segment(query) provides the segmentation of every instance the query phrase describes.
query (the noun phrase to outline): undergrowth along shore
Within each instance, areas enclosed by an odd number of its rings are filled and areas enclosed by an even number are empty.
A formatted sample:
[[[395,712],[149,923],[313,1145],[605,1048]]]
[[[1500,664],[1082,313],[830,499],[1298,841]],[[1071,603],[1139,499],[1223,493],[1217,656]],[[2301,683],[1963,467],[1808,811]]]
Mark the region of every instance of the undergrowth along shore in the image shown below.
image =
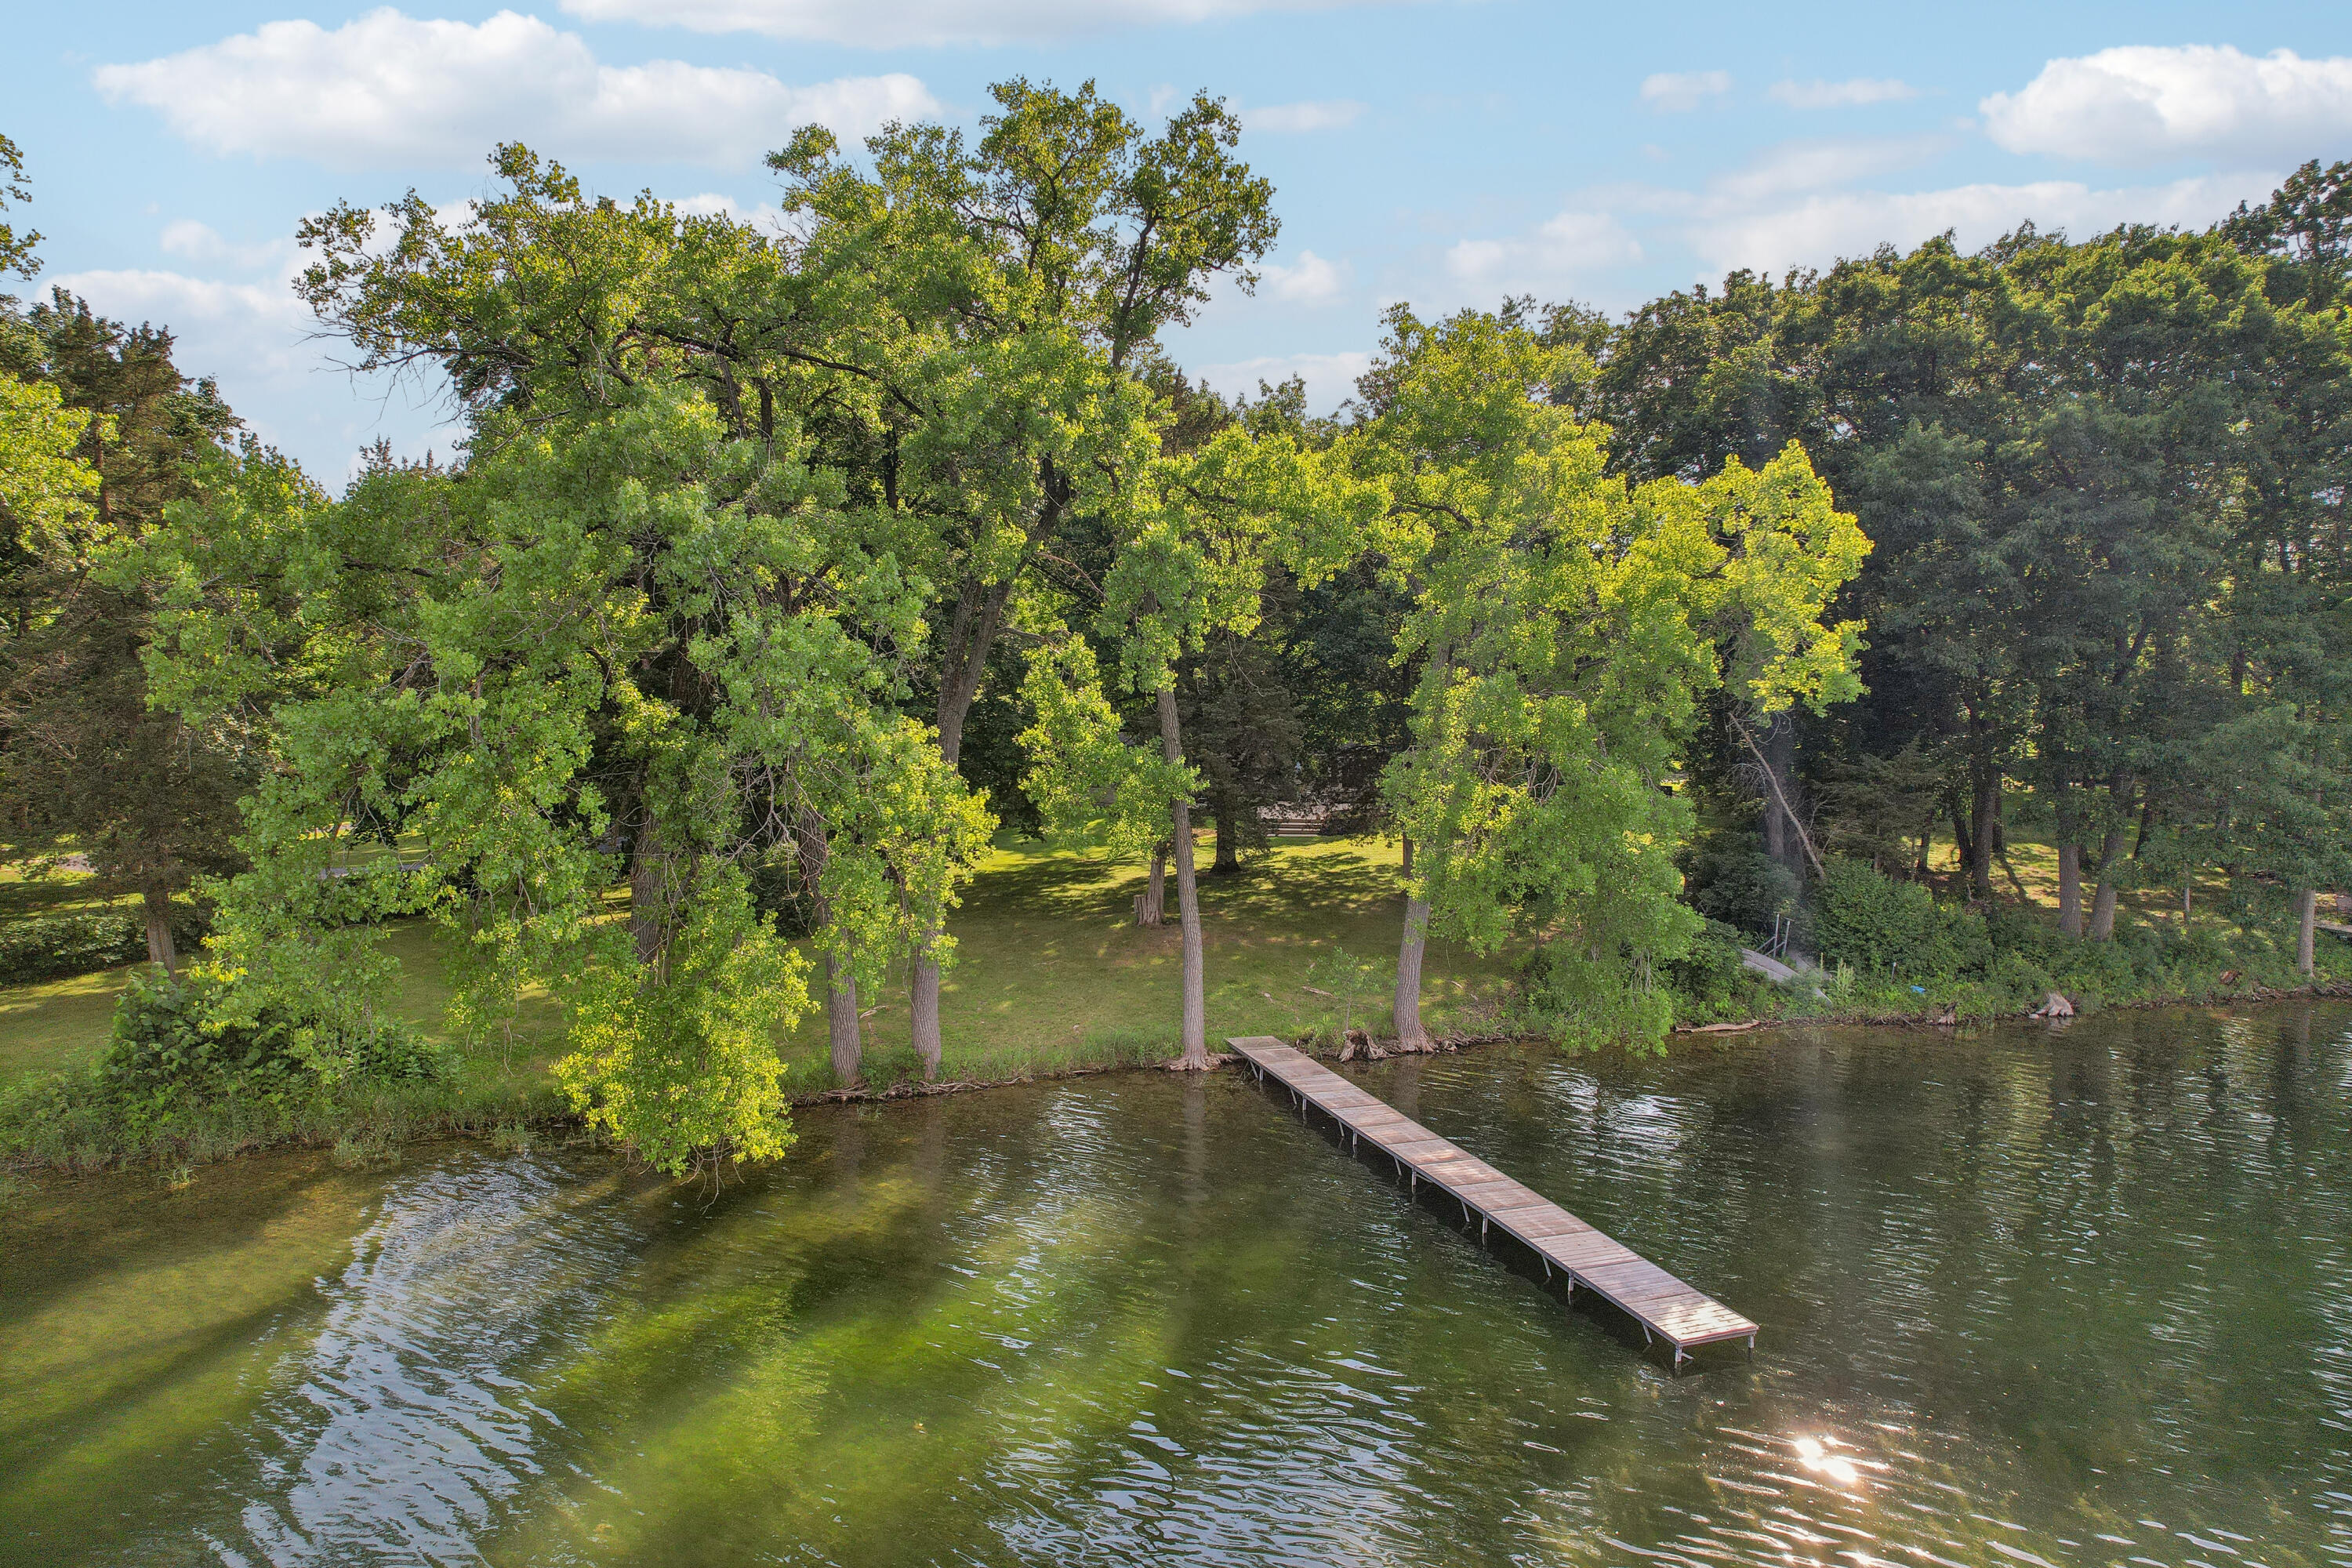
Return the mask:
[[[37,1123],[25,1121],[27,1085],[0,1101],[0,1132],[7,1152],[0,1166],[0,1210],[19,1194],[26,1176],[150,1167],[167,1186],[186,1186],[203,1166],[230,1158],[287,1148],[331,1148],[339,1163],[358,1167],[396,1163],[408,1143],[453,1137],[477,1139],[512,1152],[557,1140],[571,1147],[614,1148],[549,1085],[536,1093],[467,1096],[450,1084],[371,1088],[295,1104],[240,1100],[199,1107],[144,1131],[51,1113]],[[911,1100],[1118,1072],[1173,1069],[1168,1041],[1141,1049],[1123,1042],[1101,1052],[1071,1051],[992,1077],[961,1076],[925,1084],[912,1070],[882,1072],[854,1087],[805,1088],[790,1097],[791,1108]],[[1676,1026],[1683,1045],[1788,1026],[1840,1026],[1934,1030],[1957,1026],[1944,1014],[1891,1015],[1808,1011],[1722,1024]],[[2336,978],[2300,986],[2264,985],[2109,1003],[2108,1007],[2145,1008],[2258,1005],[2308,997],[2352,999],[2352,979]],[[1506,1027],[1436,1037],[1431,1055],[1545,1037],[1523,1029]],[[1292,1042],[1314,1057],[1341,1060],[1342,1046],[1333,1030],[1303,1034]],[[1958,1019],[1958,1027],[2023,1020],[2032,1015],[2015,1013]],[[1212,1059],[1219,1070],[1240,1058],[1222,1052]],[[891,1066],[887,1051],[876,1053],[877,1068]]]
[[[532,999],[511,1042],[468,1044],[439,1035],[446,1070],[418,1081],[352,1083],[196,1104],[140,1104],[89,1093],[91,1065],[129,971],[0,992],[0,1168],[74,1172],[138,1164],[176,1182],[215,1159],[276,1145],[330,1147],[355,1164],[386,1159],[412,1138],[457,1135],[505,1141],[590,1136],[547,1072],[561,1044],[561,1011],[551,997]],[[950,973],[944,1081],[922,1085],[898,997],[871,1010],[861,1087],[845,1091],[832,1080],[820,1016],[782,1037],[784,1099],[796,1105],[912,1097],[1158,1065],[1176,1053],[1173,931],[1136,929],[1129,912],[1142,870],[1082,854],[1007,843],[974,887],[957,924],[962,961]],[[2278,931],[2143,921],[2112,943],[2072,943],[2009,921],[1988,937],[1961,915],[1946,910],[1920,940],[1976,955],[1962,977],[1837,968],[1779,987],[1739,967],[1735,933],[1717,927],[1693,958],[1661,973],[1674,994],[1678,1044],[1772,1024],[1922,1025],[2020,1017],[2059,990],[2084,1012],[2126,1005],[2242,1004],[2295,995],[2352,995],[2352,946],[2324,937],[2315,983],[2305,982]],[[1325,840],[1279,848],[1240,876],[1203,879],[1213,1036],[1272,1035],[1336,1054],[1342,1014],[1318,963],[1339,948],[1361,955],[1392,948],[1397,919],[1392,846]],[[1511,965],[1433,947],[1423,1002],[1433,1031],[1454,1041],[1556,1037]],[[448,996],[435,931],[410,921],[389,937],[403,973],[399,1012],[434,1037]],[[1385,1035],[1388,1009],[1358,993],[1353,1021]]]

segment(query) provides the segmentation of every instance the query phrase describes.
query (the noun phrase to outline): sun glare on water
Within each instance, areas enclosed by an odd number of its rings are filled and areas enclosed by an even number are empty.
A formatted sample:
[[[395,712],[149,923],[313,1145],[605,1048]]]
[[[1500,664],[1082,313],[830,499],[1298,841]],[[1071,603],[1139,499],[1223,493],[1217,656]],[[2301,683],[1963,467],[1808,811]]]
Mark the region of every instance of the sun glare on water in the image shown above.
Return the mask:
[[[1838,1439],[1804,1436],[1794,1439],[1793,1446],[1801,1465],[1808,1470],[1822,1476],[1841,1486],[1853,1486],[1860,1480],[1859,1468],[1847,1458],[1828,1452],[1829,1447],[1837,1444]]]

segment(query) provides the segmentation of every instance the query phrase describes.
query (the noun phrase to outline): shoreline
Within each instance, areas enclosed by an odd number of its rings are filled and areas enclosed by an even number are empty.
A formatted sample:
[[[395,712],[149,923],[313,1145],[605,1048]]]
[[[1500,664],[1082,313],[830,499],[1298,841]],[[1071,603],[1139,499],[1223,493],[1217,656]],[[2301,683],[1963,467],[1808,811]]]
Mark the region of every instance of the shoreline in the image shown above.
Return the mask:
[[[488,1143],[521,1134],[524,1147],[540,1133],[577,1135],[590,1131],[578,1111],[475,1115],[473,1107],[418,1117],[409,1127],[394,1131],[356,1115],[333,1136],[324,1131],[261,1138],[206,1156],[183,1158],[174,1165],[163,1151],[116,1156],[85,1167],[62,1161],[16,1158],[0,1164],[0,1184],[50,1173],[70,1177],[130,1172],[144,1165],[171,1171],[181,1186],[204,1166],[278,1152],[339,1148],[354,1131],[375,1133],[360,1155],[344,1162],[356,1168],[397,1163],[400,1152],[409,1145],[450,1138]],[[918,1100],[1120,1073],[1185,1071],[1174,1058],[1143,1061],[1131,1058],[1070,1062],[987,1079],[953,1079],[927,1083],[899,1078],[878,1087],[866,1084],[793,1094],[785,1100],[786,1110]],[[1960,1019],[1926,1013],[1896,1015],[1825,1014],[1673,1026],[1668,1039],[1728,1038],[1799,1026],[1944,1030],[2038,1020],[2042,1016],[2029,1012]],[[2299,987],[2256,986],[2231,992],[2105,1003],[2076,1016],[2109,1011],[2267,1005],[2288,1001],[2352,999],[2352,981],[2323,981]],[[1306,1055],[1323,1061],[1391,1059],[1402,1055],[1452,1055],[1489,1046],[1541,1041],[1545,1037],[1532,1032],[1496,1030],[1438,1037],[1424,1052],[1383,1048],[1376,1058],[1362,1050],[1343,1058],[1340,1046],[1298,1045]],[[1222,1071],[1242,1059],[1234,1053],[1212,1053],[1207,1072]],[[14,1205],[5,1184],[0,1185],[0,1216]]]

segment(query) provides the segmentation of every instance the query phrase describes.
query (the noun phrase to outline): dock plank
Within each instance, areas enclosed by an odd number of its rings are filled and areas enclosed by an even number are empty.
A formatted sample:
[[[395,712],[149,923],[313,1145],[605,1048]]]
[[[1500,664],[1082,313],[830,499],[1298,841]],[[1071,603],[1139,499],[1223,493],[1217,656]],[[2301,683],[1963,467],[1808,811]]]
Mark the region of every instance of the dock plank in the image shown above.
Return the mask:
[[[1226,1043],[1266,1079],[1277,1082],[1364,1142],[1370,1142],[1419,1180],[1432,1182],[1487,1225],[1516,1237],[1574,1282],[1615,1304],[1674,1350],[1677,1366],[1698,1346],[1745,1338],[1753,1349],[1758,1325],[1295,1048],[1270,1036],[1231,1038]]]

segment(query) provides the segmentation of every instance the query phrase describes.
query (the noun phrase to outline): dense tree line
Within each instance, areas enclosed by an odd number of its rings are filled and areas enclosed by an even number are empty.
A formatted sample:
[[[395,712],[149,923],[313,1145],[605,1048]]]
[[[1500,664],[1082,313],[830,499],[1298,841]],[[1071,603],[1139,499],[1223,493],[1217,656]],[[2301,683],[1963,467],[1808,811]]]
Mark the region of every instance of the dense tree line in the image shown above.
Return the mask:
[[[1724,460],[1800,444],[1877,546],[1844,603],[1870,629],[1858,702],[1771,731],[1778,746],[1753,755],[1738,712],[1721,716],[1712,774],[1728,784],[1745,771],[1772,853],[1796,872],[1801,835],[1904,874],[1925,876],[1939,834],[1957,848],[1966,896],[1994,899],[2011,817],[2021,811],[2058,849],[2061,927],[2070,935],[2111,936],[2121,889],[2184,885],[2219,868],[2250,899],[2266,887],[2297,891],[2308,963],[2310,889],[2344,880],[2346,484],[2352,450],[2352,376],[2342,307],[2352,165],[2308,165],[2269,202],[2200,234],[2130,226],[2081,243],[2024,228],[1972,255],[1942,239],[1776,280],[1748,274],[1652,302],[1620,323],[1567,309],[1549,313],[1548,333],[1588,347],[1600,366],[1579,405],[1612,429],[1612,462],[1630,475],[1698,478]]]
[[[1963,896],[1993,900],[2010,830],[2029,818],[2059,844],[2066,934],[2111,937],[2121,890],[2225,868],[2246,898],[2310,892],[2340,879],[2346,168],[2313,169],[2208,235],[2129,228],[2079,244],[2026,230],[1973,255],[1949,242],[1659,300],[1621,321],[1522,300],[1430,321],[1400,306],[1354,402],[1315,418],[1297,383],[1231,402],[1188,380],[1160,343],[1225,278],[1245,289],[1277,233],[1271,188],[1239,158],[1237,120],[1202,94],[1154,132],[1096,96],[1010,81],[978,133],[895,125],[852,156],[815,129],[772,156],[793,222],[782,232],[596,195],[522,147],[498,150],[499,192],[464,211],[342,205],[304,224],[303,298],[360,365],[446,386],[468,427],[455,466],[373,458],[339,497],[247,439],[208,384],[180,376],[167,333],[107,323],[65,295],[5,316],[6,664],[0,679],[0,799],[18,843],[78,847],[160,913],[201,874],[220,901],[203,978],[213,1028],[298,1018],[302,1061],[329,1081],[385,1058],[383,921],[426,913],[457,938],[457,1022],[494,1031],[532,984],[566,998],[564,1087],[583,1111],[661,1165],[782,1147],[775,1026],[821,1007],[840,1080],[861,1072],[861,996],[906,985],[917,1056],[934,1073],[957,897],[1000,826],[1108,845],[1175,882],[1182,1061],[1207,1061],[1202,884],[1262,847],[1264,810],[1285,803],[1408,845],[1392,1008],[1396,1038],[1421,1045],[1421,953],[1431,936],[1528,954],[1528,1012],[1567,1037],[1655,1039],[1674,1013],[1660,973],[1696,950],[1706,911],[1754,926],[1854,860],[1924,879],[1939,832],[1958,845]]]

